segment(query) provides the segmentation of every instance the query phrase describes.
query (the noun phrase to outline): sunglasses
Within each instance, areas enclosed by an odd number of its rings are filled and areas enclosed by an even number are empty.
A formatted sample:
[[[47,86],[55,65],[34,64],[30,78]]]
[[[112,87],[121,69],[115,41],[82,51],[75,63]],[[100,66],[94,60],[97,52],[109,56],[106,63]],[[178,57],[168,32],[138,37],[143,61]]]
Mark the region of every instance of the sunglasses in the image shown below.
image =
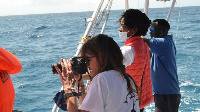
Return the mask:
[[[85,61],[89,66],[89,64],[91,60],[91,58],[96,57],[97,56],[90,56],[92,57],[87,57],[86,56]]]
[[[151,33],[152,32],[161,31],[165,30],[162,28],[150,28]]]
[[[85,93],[81,92],[77,92],[79,93],[75,92],[65,94],[64,90],[63,90],[59,92],[58,92],[53,99],[53,100],[59,108],[65,111],[67,111],[67,104],[66,100],[68,97],[77,96],[79,99],[79,95],[80,96]]]
[[[155,28],[150,28],[151,33],[152,32],[155,32]]]

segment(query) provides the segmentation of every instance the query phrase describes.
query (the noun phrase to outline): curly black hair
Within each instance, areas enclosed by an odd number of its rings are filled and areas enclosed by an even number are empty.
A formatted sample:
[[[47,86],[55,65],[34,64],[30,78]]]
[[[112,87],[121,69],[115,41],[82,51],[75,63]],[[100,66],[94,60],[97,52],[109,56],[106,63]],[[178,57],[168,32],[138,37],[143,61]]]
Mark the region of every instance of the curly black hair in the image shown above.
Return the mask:
[[[170,26],[168,22],[164,19],[156,19],[152,22],[157,22],[159,26],[166,27],[169,31],[170,27]]]
[[[146,15],[146,14],[141,12],[140,10],[136,9],[131,9],[127,10],[123,13],[122,14],[121,18],[119,20],[120,22],[123,17],[124,19],[124,25],[130,29],[134,29],[137,28],[138,30],[136,34],[133,36],[139,36],[143,35],[142,36],[146,35],[147,31],[148,33],[148,28],[150,27],[151,21]]]

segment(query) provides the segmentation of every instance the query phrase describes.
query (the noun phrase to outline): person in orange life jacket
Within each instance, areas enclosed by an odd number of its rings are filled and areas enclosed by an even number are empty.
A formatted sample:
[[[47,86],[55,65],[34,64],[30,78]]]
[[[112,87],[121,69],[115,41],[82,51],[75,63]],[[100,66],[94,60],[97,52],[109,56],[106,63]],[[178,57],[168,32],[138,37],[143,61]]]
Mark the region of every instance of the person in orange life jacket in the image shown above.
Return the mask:
[[[17,57],[8,51],[0,47],[0,112],[12,112],[13,110],[15,96],[15,92],[13,84],[11,79],[10,74],[16,74],[20,72],[22,68],[22,66],[20,62]]]
[[[151,103],[153,100],[152,84],[150,70],[150,55],[148,45],[142,40],[142,36],[145,36],[147,32],[151,22],[144,12],[143,14],[140,10],[134,9],[130,9],[125,11],[122,15],[119,20],[121,26],[119,30],[119,35],[122,40],[126,42],[125,43],[121,48],[122,53],[124,57],[124,64],[126,68],[126,73],[127,73],[132,76],[132,77],[136,83],[137,87],[137,90],[140,103],[140,111],[142,112],[144,111],[144,107]]]
[[[180,91],[178,77],[177,73],[176,58],[176,48],[173,40],[172,35],[168,35],[168,30],[169,32],[170,27],[169,23],[164,19],[155,19],[151,25],[150,29],[150,33],[151,39],[143,38],[143,39],[149,46],[151,53],[152,51],[151,66],[151,71],[153,88],[154,96],[155,108],[155,112],[178,112],[178,110],[180,102],[180,96],[181,98]]]

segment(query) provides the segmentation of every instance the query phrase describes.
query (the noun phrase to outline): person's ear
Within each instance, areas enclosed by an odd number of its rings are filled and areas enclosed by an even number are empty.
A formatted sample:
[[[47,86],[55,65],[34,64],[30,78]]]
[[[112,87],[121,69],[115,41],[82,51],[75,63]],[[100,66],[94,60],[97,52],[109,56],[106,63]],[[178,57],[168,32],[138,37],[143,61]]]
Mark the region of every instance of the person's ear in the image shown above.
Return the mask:
[[[135,28],[130,30],[131,32],[131,36],[135,36],[136,32],[137,34],[138,28]]]

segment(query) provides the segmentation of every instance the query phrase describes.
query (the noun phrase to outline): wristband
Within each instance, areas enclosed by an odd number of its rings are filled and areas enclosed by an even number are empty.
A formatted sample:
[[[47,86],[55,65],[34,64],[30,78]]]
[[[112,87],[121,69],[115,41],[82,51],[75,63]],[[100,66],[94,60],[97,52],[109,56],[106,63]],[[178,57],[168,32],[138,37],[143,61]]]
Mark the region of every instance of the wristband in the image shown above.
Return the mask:
[[[66,90],[66,89],[69,90],[75,90],[75,88],[73,87],[68,87],[63,89]]]
[[[77,92],[79,93],[75,92],[71,92],[73,93],[65,93],[64,96],[65,99],[69,97],[76,96],[80,96],[84,94],[86,92]]]

